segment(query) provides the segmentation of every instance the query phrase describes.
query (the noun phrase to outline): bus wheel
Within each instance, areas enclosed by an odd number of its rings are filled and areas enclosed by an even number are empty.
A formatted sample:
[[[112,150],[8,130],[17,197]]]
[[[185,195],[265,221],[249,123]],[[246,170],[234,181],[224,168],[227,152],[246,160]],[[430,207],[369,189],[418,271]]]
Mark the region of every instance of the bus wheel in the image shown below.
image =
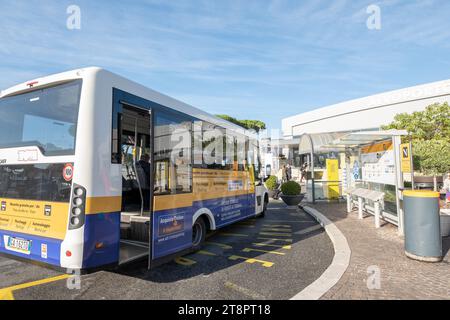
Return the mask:
[[[262,218],[265,217],[266,211],[267,211],[268,203],[268,196],[266,195],[264,199],[263,209],[259,216]]]
[[[203,219],[204,218],[199,217],[195,222],[192,228],[192,244],[193,250],[199,250],[203,244],[205,240],[206,236],[206,225]]]

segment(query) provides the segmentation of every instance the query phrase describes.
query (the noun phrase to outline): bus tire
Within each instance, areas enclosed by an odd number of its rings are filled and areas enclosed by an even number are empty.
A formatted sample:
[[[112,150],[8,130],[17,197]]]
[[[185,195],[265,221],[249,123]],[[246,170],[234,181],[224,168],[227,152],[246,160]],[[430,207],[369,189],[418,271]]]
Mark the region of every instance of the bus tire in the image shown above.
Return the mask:
[[[264,200],[263,209],[259,216],[259,217],[264,218],[267,210],[269,200],[268,202],[268,197],[267,193],[264,197]]]
[[[195,222],[192,228],[192,248],[195,252],[196,251],[200,250],[205,241],[207,231],[206,228],[206,224],[203,218],[199,217]]]

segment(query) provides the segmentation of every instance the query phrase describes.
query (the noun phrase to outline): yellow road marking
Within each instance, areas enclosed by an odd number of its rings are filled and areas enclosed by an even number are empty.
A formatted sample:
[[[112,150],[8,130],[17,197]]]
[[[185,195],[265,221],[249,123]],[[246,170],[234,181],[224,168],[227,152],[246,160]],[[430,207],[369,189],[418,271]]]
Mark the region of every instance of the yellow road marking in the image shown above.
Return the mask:
[[[253,245],[258,246],[264,246],[275,247],[284,249],[288,250],[292,248],[291,245],[279,245],[264,243],[253,243]]]
[[[292,226],[291,225],[275,224],[263,224],[263,226],[272,227],[288,228],[292,228]]]
[[[255,228],[255,226],[253,225],[242,224],[238,224],[237,226],[236,224],[236,227],[241,228]]]
[[[234,255],[229,257],[230,260],[236,260],[241,259],[245,260],[245,262],[250,264],[257,263],[261,263],[262,266],[268,268],[273,266],[274,264],[274,263],[262,260],[240,256]]]
[[[243,294],[247,296],[257,300],[262,300],[266,298],[258,293],[243,287],[237,285],[228,281],[227,280],[224,284],[224,286],[230,289],[234,290]]]
[[[292,231],[290,230],[285,229],[269,228],[266,227],[261,230],[262,231],[268,231],[281,232],[292,233]]]
[[[230,236],[246,237],[248,236],[247,234],[233,233],[223,232],[219,232],[219,235]]]
[[[254,252],[252,251],[267,253],[279,255],[285,255],[285,253],[276,251],[268,250],[259,249],[249,248],[245,248],[241,251],[246,252]]]
[[[226,250],[231,249],[232,249],[232,246],[225,244],[217,242],[213,242],[207,241],[206,244],[219,246],[220,247]]]
[[[282,241],[290,243],[294,242],[293,241],[293,239],[283,239],[273,238],[261,237],[257,237],[257,239],[270,240],[274,241],[272,242],[278,241]]]
[[[39,280],[21,284],[5,288],[0,289],[0,300],[14,300],[13,291],[19,290],[48,283],[55,282],[61,280],[67,279],[67,278],[71,277],[71,275],[65,274],[53,277]]]
[[[198,253],[198,254],[210,256],[216,256],[218,255],[214,253],[209,251],[204,250],[200,250],[196,252]]]
[[[191,266],[197,263],[193,260],[185,257],[178,257],[173,260],[178,264],[186,266]]]
[[[275,236],[291,236],[291,234],[285,233],[281,233],[265,232],[261,232],[258,234],[262,235]]]
[[[0,300],[14,300],[14,297],[11,290],[6,290],[2,289],[1,291],[0,289]]]

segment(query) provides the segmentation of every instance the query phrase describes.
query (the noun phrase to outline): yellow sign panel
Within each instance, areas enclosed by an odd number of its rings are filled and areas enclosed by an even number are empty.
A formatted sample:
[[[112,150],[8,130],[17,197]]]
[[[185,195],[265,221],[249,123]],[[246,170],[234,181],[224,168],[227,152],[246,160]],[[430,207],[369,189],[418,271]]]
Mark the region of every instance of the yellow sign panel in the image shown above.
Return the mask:
[[[411,165],[411,151],[410,144],[408,143],[404,144],[403,143],[400,147],[401,157],[401,168],[403,173],[411,173],[412,170]]]
[[[12,199],[8,199],[0,198],[0,229],[8,231],[16,232],[33,235],[63,240],[66,234],[68,219],[69,203],[50,202]]]
[[[366,154],[371,153],[384,152],[389,150],[393,150],[393,146],[392,141],[385,141],[383,142],[377,143],[361,148],[361,153]]]
[[[252,187],[250,181],[250,171],[242,171],[220,170],[194,168],[193,173],[193,192],[184,194],[172,195],[156,195],[154,201],[154,211],[166,210],[183,207],[191,207],[194,201],[201,201],[220,198],[245,195],[254,193],[254,182]]]
[[[328,196],[329,199],[338,199],[340,195],[339,186],[339,164],[338,159],[327,159],[326,161],[326,165],[328,181],[330,181],[327,186]]]

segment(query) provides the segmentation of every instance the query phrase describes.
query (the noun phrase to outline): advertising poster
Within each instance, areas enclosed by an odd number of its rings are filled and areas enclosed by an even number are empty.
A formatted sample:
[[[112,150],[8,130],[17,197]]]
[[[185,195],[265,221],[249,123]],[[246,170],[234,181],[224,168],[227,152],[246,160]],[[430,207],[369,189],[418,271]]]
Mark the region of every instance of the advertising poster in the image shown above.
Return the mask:
[[[332,182],[329,182],[327,188],[328,198],[331,199],[338,199],[340,195],[339,186],[339,168],[338,159],[327,159],[326,161],[326,165],[328,181]]]
[[[362,178],[364,181],[390,185],[395,185],[395,160],[392,141],[387,142],[383,142],[375,144],[362,148],[361,152],[362,170]]]

